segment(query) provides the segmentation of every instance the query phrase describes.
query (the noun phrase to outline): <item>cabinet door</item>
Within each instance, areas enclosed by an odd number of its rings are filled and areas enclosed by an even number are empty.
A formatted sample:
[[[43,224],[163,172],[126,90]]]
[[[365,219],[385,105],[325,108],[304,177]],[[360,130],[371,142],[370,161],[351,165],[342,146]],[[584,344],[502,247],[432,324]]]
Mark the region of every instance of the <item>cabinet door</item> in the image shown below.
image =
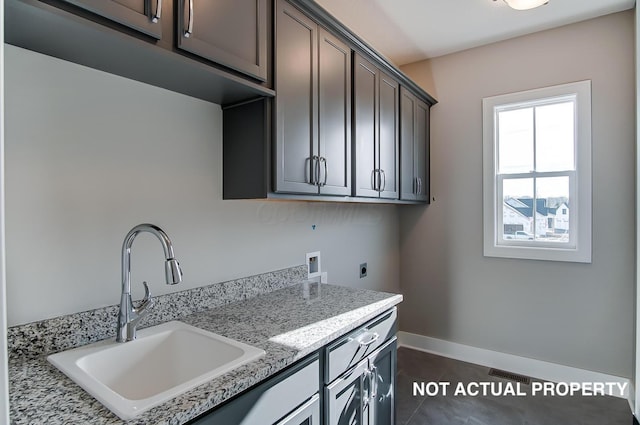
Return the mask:
[[[161,39],[161,26],[162,6],[163,0],[62,0],[68,3],[75,5],[99,15],[153,37],[157,39]],[[169,12],[169,17],[171,14],[171,10],[164,12]]]
[[[377,160],[377,115],[378,69],[372,64],[357,54],[354,57],[354,140],[355,195],[365,197],[379,197],[378,187]]]
[[[316,394],[307,402],[286,417],[279,421],[276,425],[320,425],[320,404],[319,395]]]
[[[397,81],[380,71],[379,86],[379,114],[378,129],[379,135],[378,139],[379,151],[379,168],[381,176],[381,185],[379,188],[381,198],[396,199],[399,197],[399,182],[398,178],[399,164],[399,128],[398,121],[399,109],[398,105],[399,99],[399,85]]]
[[[400,199],[406,200],[429,201],[429,106],[403,87],[401,87],[400,124]]]
[[[223,65],[262,81],[267,80],[267,27],[268,23],[267,0],[178,0],[178,47],[202,57]]]
[[[369,414],[369,423],[373,425],[394,425],[396,416],[395,407],[396,372],[397,366],[397,338],[395,337],[369,356],[369,368],[371,372],[371,378],[372,382],[370,391]]]
[[[325,30],[320,27],[319,32],[319,153],[320,161],[320,194],[351,196],[351,51],[348,46]]]
[[[415,111],[416,107],[417,99],[414,95],[402,87],[401,92],[400,117],[400,155],[401,159],[400,164],[400,199],[405,200],[415,200],[417,195],[418,179],[415,173],[416,153],[415,143],[416,137],[416,115]]]
[[[317,100],[318,96],[317,71],[318,28],[316,24],[284,0],[279,0],[277,5],[276,26],[276,59],[277,63],[276,84],[276,118],[275,183],[274,192],[303,193],[318,193],[317,181],[320,173],[320,164],[315,153],[318,152],[317,113]]]
[[[430,194],[429,185],[430,187],[430,159],[429,150],[430,142],[429,137],[430,121],[430,107],[424,102],[417,99],[415,110],[415,131],[414,154],[414,168],[417,181],[416,196],[417,200],[429,202]]]
[[[347,372],[325,388],[325,424],[330,425],[369,425],[371,416],[369,406],[368,385],[369,381],[368,374],[368,360],[366,359]]]

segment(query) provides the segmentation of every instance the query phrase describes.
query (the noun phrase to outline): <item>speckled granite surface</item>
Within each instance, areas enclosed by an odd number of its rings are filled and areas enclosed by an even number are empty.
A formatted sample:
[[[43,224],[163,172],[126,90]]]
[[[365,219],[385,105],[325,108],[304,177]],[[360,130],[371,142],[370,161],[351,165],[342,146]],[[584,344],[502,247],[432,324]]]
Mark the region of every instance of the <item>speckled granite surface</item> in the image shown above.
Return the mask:
[[[147,316],[140,321],[139,329],[165,322],[193,313],[249,298],[291,285],[305,279],[307,275],[307,266],[299,266],[262,274],[154,297],[156,303]],[[118,311],[118,304],[107,307],[8,328],[9,356],[28,356],[54,353],[108,338],[115,334]]]
[[[245,390],[399,303],[403,299],[400,295],[322,284],[295,284],[259,296],[193,313],[178,318],[187,323],[264,349],[267,353],[264,357],[221,376],[147,412],[126,424],[182,424],[213,408],[233,396]],[[123,422],[46,361],[44,353],[34,357],[30,351],[29,355],[13,355],[9,362],[11,420],[13,424],[119,424]]]

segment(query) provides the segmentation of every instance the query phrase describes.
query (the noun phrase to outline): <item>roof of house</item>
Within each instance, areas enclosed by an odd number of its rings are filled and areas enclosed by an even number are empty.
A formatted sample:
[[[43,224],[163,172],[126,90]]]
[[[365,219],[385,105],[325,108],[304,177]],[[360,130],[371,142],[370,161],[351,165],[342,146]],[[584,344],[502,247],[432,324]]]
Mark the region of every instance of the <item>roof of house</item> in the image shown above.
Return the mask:
[[[523,198],[508,198],[503,202],[522,215],[529,218],[533,218],[533,198],[521,197]],[[559,206],[567,202],[554,202],[555,206],[551,207],[547,205],[547,199],[536,199],[536,213],[541,216],[555,215]]]

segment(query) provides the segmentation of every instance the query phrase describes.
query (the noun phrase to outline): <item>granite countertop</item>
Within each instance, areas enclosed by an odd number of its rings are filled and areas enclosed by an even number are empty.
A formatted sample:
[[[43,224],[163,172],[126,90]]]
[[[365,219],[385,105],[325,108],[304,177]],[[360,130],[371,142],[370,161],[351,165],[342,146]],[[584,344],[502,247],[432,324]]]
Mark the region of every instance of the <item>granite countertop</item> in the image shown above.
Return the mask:
[[[11,423],[17,424],[183,424],[258,383],[392,307],[402,301],[402,295],[323,284],[297,284],[240,301],[179,317],[182,322],[264,349],[267,353],[264,357],[214,379],[144,413],[135,420],[123,421],[47,362],[46,354],[12,356],[9,361]]]

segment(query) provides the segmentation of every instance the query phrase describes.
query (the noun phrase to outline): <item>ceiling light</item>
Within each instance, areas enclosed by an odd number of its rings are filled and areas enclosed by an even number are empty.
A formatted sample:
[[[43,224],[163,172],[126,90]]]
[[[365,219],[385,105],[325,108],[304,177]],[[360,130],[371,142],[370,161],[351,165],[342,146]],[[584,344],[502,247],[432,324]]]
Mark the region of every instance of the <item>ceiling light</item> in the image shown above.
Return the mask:
[[[526,10],[531,9],[547,4],[550,0],[504,0],[505,3],[512,8],[518,10]]]

